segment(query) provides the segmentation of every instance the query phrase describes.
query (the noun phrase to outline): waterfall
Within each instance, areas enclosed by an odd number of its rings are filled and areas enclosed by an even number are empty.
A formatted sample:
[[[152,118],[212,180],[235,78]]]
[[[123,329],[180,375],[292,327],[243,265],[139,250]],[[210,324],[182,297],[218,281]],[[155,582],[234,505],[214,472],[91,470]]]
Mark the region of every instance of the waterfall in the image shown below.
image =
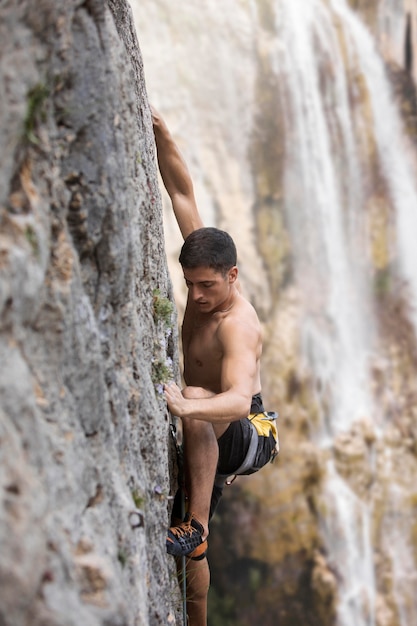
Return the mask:
[[[302,361],[311,373],[320,417],[309,430],[325,464],[320,528],[327,558],[339,581],[337,626],[373,626],[383,624],[413,626],[417,623],[417,606],[413,590],[417,568],[412,549],[412,505],[414,461],[410,455],[408,483],[401,475],[399,451],[384,448],[399,445],[381,398],[375,397],[372,369],[375,361],[387,359],[383,349],[375,293],[375,266],[406,285],[410,320],[417,335],[417,195],[413,162],[380,55],[371,34],[346,0],[233,0],[220,6],[215,0],[200,3],[195,0],[174,7],[169,0],[131,1],[135,13],[150,98],[163,111],[189,165],[204,221],[230,231],[242,252],[240,272],[259,311],[275,313],[280,308],[279,294],[273,294],[262,242],[257,240],[257,171],[249,155],[264,92],[256,93],[260,59],[271,70],[263,89],[276,89],[275,109],[269,115],[283,118],[283,135],[263,137],[267,154],[269,142],[284,146],[284,165],[276,166],[277,190],[288,230],[292,257],[291,278],[300,306],[299,344]],[[334,442],[368,422],[375,440],[371,451],[364,444],[363,463],[376,486],[359,489],[339,469]],[[181,241],[167,203],[165,222],[168,255],[172,255],[171,271],[178,294],[182,284],[176,260]],[[388,215],[385,256],[379,268],[372,245],[374,216]],[[380,622],[377,609],[385,592],[384,606],[392,621]],[[392,577],[392,589],[385,580],[384,566]],[[392,476],[397,483],[387,489]],[[398,506],[407,512],[396,515]]]
[[[346,29],[346,21],[338,17],[337,9],[340,3],[333,2],[328,5],[318,0],[306,3],[301,0],[279,3],[276,15],[279,46],[277,53],[277,71],[285,80],[286,87],[283,91],[283,110],[292,133],[287,145],[285,173],[285,207],[295,251],[296,274],[300,292],[304,297],[303,352],[314,374],[323,414],[322,445],[329,445],[328,437],[349,429],[356,420],[373,414],[369,380],[369,360],[372,347],[373,313],[363,258],[357,256],[357,241],[363,242],[366,229],[364,219],[360,156],[355,137],[355,123],[349,89],[346,49],[357,51],[351,29]],[[333,464],[329,460],[325,500],[332,503],[332,512],[328,513],[323,530],[332,560],[341,577],[338,622],[339,626],[374,626],[375,591],[368,506],[357,498],[337,473]]]
[[[354,130],[341,37],[346,36],[334,27],[335,12],[319,0],[306,3],[301,0],[279,3],[277,12],[278,72],[285,80],[286,87],[283,91],[284,111],[291,134],[286,156],[285,179],[285,207],[292,234],[297,276],[304,299],[305,322],[303,332],[304,353],[315,375],[316,384],[322,396],[322,406],[326,406],[325,423],[331,434],[346,430],[356,419],[372,414],[367,367],[372,337],[372,313],[368,297],[369,290],[357,251],[357,242],[363,240],[365,227],[362,209],[363,203],[359,155],[354,135]]]
[[[319,1],[285,0],[277,3],[276,20],[277,39],[276,54],[278,75],[286,82],[282,94],[283,107],[291,137],[287,144],[285,175],[285,206],[295,252],[296,274],[304,300],[303,352],[313,372],[323,413],[321,445],[329,445],[329,435],[349,430],[356,421],[366,416],[380,422],[380,409],[372,400],[369,372],[373,353],[377,348],[374,336],[376,325],[372,303],[371,271],[366,256],[367,225],[363,189],[371,164],[363,161],[361,132],[374,137],[383,176],[397,221],[397,255],[400,272],[407,284],[413,324],[417,332],[417,247],[414,242],[417,231],[417,194],[396,108],[393,103],[383,65],[370,34],[344,0]],[[342,564],[338,618],[338,626],[373,626],[375,622],[375,578],[371,536],[372,506],[356,497],[329,460],[325,500],[332,503],[332,511],[328,513],[323,528],[333,564]],[[411,591],[400,583],[416,567],[410,550],[401,572],[400,556],[406,537],[395,529],[395,522],[390,515],[392,544],[397,555],[391,553],[394,565],[395,595],[401,626],[411,626],[413,619],[405,605],[413,605]],[[368,93],[372,126],[365,128],[352,89],[355,76],[360,77]]]
[[[372,551],[370,539],[370,517],[368,507],[352,491],[337,473],[334,468],[333,464],[329,462],[325,496],[330,510],[323,521],[323,531],[331,548],[331,557],[336,569],[338,564],[343,564],[343,568],[339,568],[341,578],[340,585],[340,599],[338,609],[338,626],[375,626],[374,612],[375,598],[375,580]]]

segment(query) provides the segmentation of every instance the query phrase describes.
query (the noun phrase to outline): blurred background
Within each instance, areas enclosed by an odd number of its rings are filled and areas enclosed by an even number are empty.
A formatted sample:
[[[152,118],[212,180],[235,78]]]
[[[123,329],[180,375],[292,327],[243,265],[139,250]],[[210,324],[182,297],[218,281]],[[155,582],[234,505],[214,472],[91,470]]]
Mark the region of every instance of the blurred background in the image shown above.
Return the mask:
[[[417,6],[415,0],[238,0],[174,3],[169,0],[131,1],[144,63],[149,100],[162,112],[189,165],[203,222],[229,231],[237,243],[243,289],[257,310],[264,328],[263,391],[266,409],[279,411],[281,454],[275,462],[254,476],[239,478],[227,491],[211,527],[210,559],[212,573],[209,626],[331,626],[415,626],[417,622],[417,167]],[[184,308],[185,290],[177,258],[182,241],[167,198],[164,194],[167,253],[180,316]]]

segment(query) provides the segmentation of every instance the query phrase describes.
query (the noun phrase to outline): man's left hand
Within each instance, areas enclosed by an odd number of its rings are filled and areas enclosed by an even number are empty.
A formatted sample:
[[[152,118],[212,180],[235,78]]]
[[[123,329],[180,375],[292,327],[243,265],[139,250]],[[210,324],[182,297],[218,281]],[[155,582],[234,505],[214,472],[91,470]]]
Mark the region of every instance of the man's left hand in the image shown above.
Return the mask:
[[[171,381],[171,382],[164,384],[164,390],[165,396],[170,412],[174,415],[178,417],[182,417],[185,409],[186,400],[183,396],[181,390],[175,382]]]

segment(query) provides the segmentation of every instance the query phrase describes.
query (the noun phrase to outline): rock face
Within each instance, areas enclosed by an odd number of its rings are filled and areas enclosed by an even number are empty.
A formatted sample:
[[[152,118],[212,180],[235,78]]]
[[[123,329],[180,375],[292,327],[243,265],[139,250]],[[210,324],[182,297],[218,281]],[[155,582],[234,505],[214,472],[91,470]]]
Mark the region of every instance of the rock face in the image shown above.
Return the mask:
[[[0,108],[1,157],[0,194],[0,623],[4,626],[146,625],[175,623],[178,601],[174,572],[165,555],[164,534],[168,519],[170,439],[168,417],[155,387],[162,377],[171,375],[176,325],[168,304],[170,285],[165,262],[160,199],[157,182],[153,137],[140,53],[126,0],[12,2],[2,1],[0,18],[2,104]]]

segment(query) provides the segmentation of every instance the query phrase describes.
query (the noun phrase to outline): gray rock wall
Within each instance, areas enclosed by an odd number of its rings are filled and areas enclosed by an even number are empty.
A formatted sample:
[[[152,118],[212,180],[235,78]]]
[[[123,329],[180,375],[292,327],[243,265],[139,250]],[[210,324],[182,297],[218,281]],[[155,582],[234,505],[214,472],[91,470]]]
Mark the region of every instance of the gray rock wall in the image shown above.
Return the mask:
[[[126,0],[13,1],[4,0],[0,10],[1,59],[0,164],[0,626],[73,626],[174,624],[179,600],[174,572],[165,555],[164,534],[168,519],[170,483],[168,462],[173,457],[165,404],[154,388],[169,355],[176,363],[175,318],[154,311],[155,289],[164,298],[171,295],[166,266],[152,130],[140,53]]]

